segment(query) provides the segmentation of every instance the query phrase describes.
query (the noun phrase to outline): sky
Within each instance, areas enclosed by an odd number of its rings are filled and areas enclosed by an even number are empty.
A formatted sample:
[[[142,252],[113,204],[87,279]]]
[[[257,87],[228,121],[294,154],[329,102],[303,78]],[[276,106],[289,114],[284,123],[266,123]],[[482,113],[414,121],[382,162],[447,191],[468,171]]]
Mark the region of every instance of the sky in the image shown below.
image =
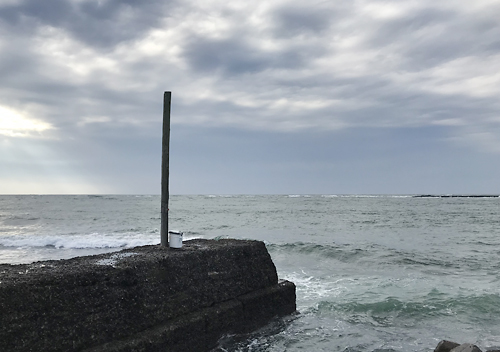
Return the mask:
[[[414,0],[379,1],[375,0],[296,1],[292,0],[221,1],[215,0],[0,0],[0,194],[159,194],[161,189],[161,153],[163,92],[172,91],[170,151],[170,194],[500,194],[500,1]]]

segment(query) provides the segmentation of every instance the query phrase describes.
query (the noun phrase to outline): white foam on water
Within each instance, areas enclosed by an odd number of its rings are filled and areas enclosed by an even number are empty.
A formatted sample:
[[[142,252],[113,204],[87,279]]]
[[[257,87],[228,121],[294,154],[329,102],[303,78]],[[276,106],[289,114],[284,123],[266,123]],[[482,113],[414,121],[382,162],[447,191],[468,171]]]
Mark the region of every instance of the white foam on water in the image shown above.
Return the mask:
[[[156,244],[160,241],[157,234],[127,234],[111,235],[95,233],[90,234],[76,235],[63,235],[59,236],[53,235],[43,235],[39,236],[33,235],[3,236],[0,237],[0,246],[9,247],[50,247],[59,249],[70,248],[80,249],[91,248],[126,248],[145,245]]]
[[[302,271],[301,273],[297,272],[287,273],[284,277],[284,279],[294,282],[296,286],[297,292],[299,309],[305,309],[310,306],[311,302],[327,299],[332,299],[346,294],[349,290],[348,286],[351,285],[352,279],[348,278],[340,278],[328,281],[323,278],[312,276]]]

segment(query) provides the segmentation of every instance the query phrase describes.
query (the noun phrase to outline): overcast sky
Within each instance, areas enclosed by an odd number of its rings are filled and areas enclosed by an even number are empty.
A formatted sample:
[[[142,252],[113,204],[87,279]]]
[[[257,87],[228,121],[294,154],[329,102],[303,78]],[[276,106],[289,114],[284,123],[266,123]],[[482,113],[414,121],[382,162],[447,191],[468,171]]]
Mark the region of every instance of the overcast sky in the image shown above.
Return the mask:
[[[251,1],[189,0],[0,0],[0,194],[118,193],[160,194],[162,105],[164,91],[172,91],[170,190],[172,194],[343,194],[500,193],[500,1],[407,0],[385,1],[363,0],[307,1],[281,0]]]

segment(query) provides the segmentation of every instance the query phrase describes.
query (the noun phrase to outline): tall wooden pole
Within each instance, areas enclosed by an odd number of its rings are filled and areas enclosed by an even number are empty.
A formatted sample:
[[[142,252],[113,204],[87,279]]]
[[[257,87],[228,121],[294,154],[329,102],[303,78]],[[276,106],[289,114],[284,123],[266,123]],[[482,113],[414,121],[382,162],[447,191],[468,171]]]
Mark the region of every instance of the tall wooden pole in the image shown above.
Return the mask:
[[[170,121],[171,99],[171,92],[164,92],[163,121],[162,153],[161,190],[161,246],[168,246],[168,217],[169,187],[169,155],[170,133]]]

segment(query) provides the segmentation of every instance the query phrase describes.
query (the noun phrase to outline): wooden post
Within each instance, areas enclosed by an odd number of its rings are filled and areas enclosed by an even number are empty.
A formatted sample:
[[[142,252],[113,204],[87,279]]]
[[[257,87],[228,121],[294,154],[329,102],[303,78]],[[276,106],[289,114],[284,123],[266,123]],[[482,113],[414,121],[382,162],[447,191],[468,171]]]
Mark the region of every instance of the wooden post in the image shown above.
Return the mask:
[[[170,131],[170,121],[171,99],[171,92],[164,92],[163,121],[162,151],[161,187],[161,244],[163,246],[168,246],[168,210],[169,208],[168,204],[169,200],[169,153]]]

